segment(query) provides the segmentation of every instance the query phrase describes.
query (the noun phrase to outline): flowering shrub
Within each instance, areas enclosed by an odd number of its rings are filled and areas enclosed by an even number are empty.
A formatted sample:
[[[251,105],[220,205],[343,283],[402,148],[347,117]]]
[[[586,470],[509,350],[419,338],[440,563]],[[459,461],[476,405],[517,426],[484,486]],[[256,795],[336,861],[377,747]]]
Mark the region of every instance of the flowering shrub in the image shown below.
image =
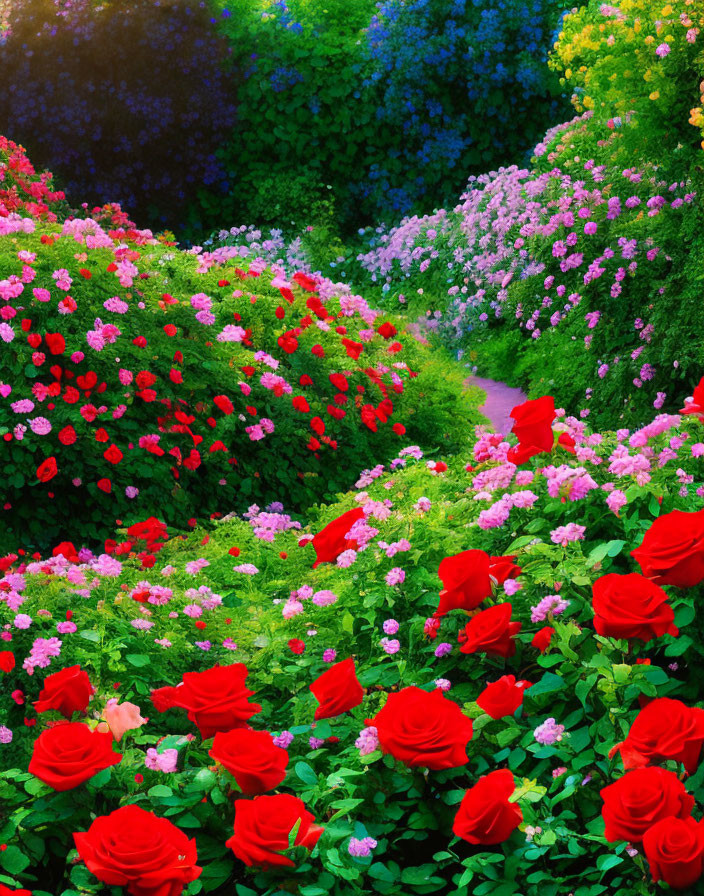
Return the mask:
[[[236,190],[230,193],[229,220],[255,219],[259,224],[332,226],[327,201],[334,202],[334,221],[346,232],[370,221],[394,219],[410,210],[448,200],[460,189],[470,171],[483,171],[529,149],[544,127],[544,119],[559,118],[558,110],[566,105],[557,80],[545,64],[551,37],[567,4],[559,0],[495,3],[464,0],[422,0],[376,3],[364,0],[311,3],[300,0],[271,0],[261,5],[242,0],[221,0],[220,28],[232,47],[232,59],[244,78],[238,92],[238,123],[222,153]],[[290,158],[306,158],[305,169],[292,169]]]
[[[90,0],[14,0],[0,4],[0,20],[6,5],[5,29],[0,23],[0,80],[4,86],[0,100],[0,131],[27,145],[36,163],[50,168],[59,176],[73,204],[87,199],[91,206],[117,200],[141,220],[155,226],[177,226],[194,190],[205,185],[222,194],[227,185],[214,151],[234,123],[236,77],[222,68],[228,53],[209,20],[205,4],[148,0],[124,0],[98,4]]]
[[[269,501],[287,492],[290,506],[298,509],[350,485],[351,469],[393,454],[395,444],[405,435],[429,446],[444,431],[446,448],[454,450],[467,436],[449,424],[460,407],[470,414],[474,397],[462,394],[460,373],[450,374],[443,360],[343,286],[251,257],[244,263],[237,248],[223,246],[211,252],[177,250],[130,224],[120,212],[109,208],[95,218],[69,219],[61,227],[12,214],[0,220],[0,339],[4,347],[0,357],[0,433],[4,440],[3,516],[5,543],[14,547],[53,544],[69,535],[90,541],[111,534],[116,520],[133,521],[163,506],[163,517],[170,525],[245,508],[251,499]]]
[[[701,801],[702,710],[697,708],[700,630],[695,608],[704,575],[701,385],[681,415],[660,415],[641,430],[597,434],[544,399],[513,410],[515,440],[478,429],[471,450],[440,462],[409,445],[390,464],[363,471],[353,492],[314,514],[310,528],[302,528],[278,505],[165,542],[155,569],[127,553],[118,558],[61,544],[47,560],[14,555],[3,558],[0,729],[5,850],[0,853],[0,881],[40,893],[102,892],[118,881],[140,896],[158,884],[175,892],[279,893],[283,882],[303,892],[425,893],[472,887],[473,892],[644,893],[643,873],[678,887],[693,885],[703,871],[695,805]],[[149,519],[130,536],[163,541],[165,528]]]
[[[646,159],[667,170],[673,162],[682,166],[682,157],[698,153],[697,132],[704,133],[704,116],[702,109],[704,90],[701,45],[704,14],[700,6],[691,0],[678,0],[663,4],[639,0],[616,0],[612,3],[591,1],[564,19],[551,66],[562,73],[562,83],[573,90],[572,100],[578,112],[593,111],[594,122],[589,134],[589,153],[604,153],[604,148],[628,166],[635,158]]]

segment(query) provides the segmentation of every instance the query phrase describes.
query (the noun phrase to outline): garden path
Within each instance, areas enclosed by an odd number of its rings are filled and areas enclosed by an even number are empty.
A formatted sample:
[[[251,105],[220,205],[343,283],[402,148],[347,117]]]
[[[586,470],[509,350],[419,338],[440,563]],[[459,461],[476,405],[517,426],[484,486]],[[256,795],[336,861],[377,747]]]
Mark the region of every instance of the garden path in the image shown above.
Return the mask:
[[[512,408],[526,401],[527,397],[519,388],[511,387],[504,383],[475,376],[471,376],[466,379],[465,384],[479,387],[486,392],[486,400],[478,410],[488,418],[494,430],[505,435],[509,433],[513,424],[509,414]]]

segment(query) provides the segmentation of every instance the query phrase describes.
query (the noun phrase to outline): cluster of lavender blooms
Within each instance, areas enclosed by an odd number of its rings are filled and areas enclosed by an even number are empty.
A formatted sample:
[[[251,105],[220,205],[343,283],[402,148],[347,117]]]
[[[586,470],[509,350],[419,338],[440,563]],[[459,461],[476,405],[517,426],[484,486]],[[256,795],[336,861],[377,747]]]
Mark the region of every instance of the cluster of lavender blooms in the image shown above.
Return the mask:
[[[695,201],[696,195],[686,182],[666,183],[654,173],[628,168],[614,172],[590,159],[576,163],[573,174],[556,167],[543,172],[513,166],[471,179],[457,206],[422,217],[408,217],[391,230],[379,227],[365,235],[370,248],[356,259],[371,281],[406,305],[411,290],[423,296],[427,308],[427,295],[447,295],[442,310],[427,310],[419,322],[461,348],[471,332],[486,326],[490,319],[501,318],[536,338],[579,314],[580,306],[591,308],[583,315],[585,348],[589,348],[603,313],[608,297],[617,301],[633,277],[653,278],[652,265],[668,261],[667,250],[657,242],[663,227],[641,227],[634,236],[633,222],[675,215]],[[654,378],[658,367],[641,356],[656,335],[652,323],[637,317],[623,339],[633,344],[627,351],[608,358],[588,358],[601,380],[617,365],[632,361],[632,384],[639,389]],[[553,158],[547,148],[565,132],[583,123],[590,113],[551,130],[535,151],[535,157]],[[667,395],[658,391],[653,403],[656,408],[662,407]],[[659,283],[652,287],[653,300],[665,290]]]

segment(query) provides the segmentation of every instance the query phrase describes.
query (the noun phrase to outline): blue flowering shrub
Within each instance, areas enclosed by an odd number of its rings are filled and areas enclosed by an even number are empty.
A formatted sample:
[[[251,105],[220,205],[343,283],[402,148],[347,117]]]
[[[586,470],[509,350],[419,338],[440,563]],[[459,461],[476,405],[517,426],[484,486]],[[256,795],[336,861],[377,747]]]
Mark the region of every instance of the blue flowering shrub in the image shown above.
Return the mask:
[[[325,3],[285,0],[256,5],[240,0],[220,0],[219,25],[232,47],[232,60],[243,80],[238,95],[238,123],[222,155],[234,188],[219,221],[247,220],[290,227],[329,222],[320,204],[332,202],[343,232],[379,219],[391,222],[412,209],[445,201],[458,192],[470,172],[480,172],[529,150],[548,121],[559,121],[568,107],[556,76],[546,66],[547,53],[565,5],[564,0],[510,0],[501,3],[455,0]]]
[[[206,184],[218,194],[224,189],[224,173],[213,154],[234,122],[236,83],[222,68],[228,50],[211,23],[204,5],[177,0],[162,4],[153,0],[123,0],[98,6],[91,0],[53,2],[49,0],[14,0],[7,9],[0,43],[0,132],[26,146],[38,167],[51,167],[74,206],[85,200],[92,206],[117,201],[149,227],[178,227],[191,194]]]

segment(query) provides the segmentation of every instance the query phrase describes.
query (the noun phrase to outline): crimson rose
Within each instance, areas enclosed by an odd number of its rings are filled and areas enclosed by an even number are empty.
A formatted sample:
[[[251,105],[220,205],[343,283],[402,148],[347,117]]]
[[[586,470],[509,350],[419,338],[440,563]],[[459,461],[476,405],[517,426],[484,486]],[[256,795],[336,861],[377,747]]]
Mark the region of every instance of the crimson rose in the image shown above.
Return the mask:
[[[470,653],[481,652],[508,658],[515,654],[516,647],[514,638],[522,628],[522,623],[511,621],[512,607],[511,603],[502,603],[491,607],[479,613],[471,619],[464,629],[464,641],[460,649],[462,653]]]
[[[318,677],[309,687],[319,704],[315,712],[315,721],[333,717],[342,714],[359,705],[362,701],[364,692],[356,676],[354,659],[349,658],[333,665]]]
[[[165,687],[152,691],[151,698],[157,711],[163,712],[170,708],[179,707],[187,710],[188,718],[197,725],[203,738],[207,739],[219,731],[228,731],[236,728],[245,727],[250,717],[261,710],[261,705],[248,702],[248,698],[255,693],[246,688],[245,683],[248,673],[247,667],[241,663],[224,666],[216,666],[206,671],[184,673],[182,683],[174,687]]]
[[[367,720],[367,725],[376,727],[378,737],[382,750],[410,767],[421,766],[436,770],[459,767],[467,762],[466,745],[472,737],[472,721],[464,715],[458,705],[446,698],[441,690],[437,689],[429,693],[415,686],[410,686],[389,695],[386,703],[372,720]]]
[[[513,774],[507,769],[493,771],[479,779],[475,785],[466,791],[454,820],[453,833],[471,844],[493,845],[505,841],[524,819],[519,804],[508,801],[516,789]]]
[[[683,784],[674,772],[658,767],[647,767],[628,771],[619,779],[601,790],[600,794],[604,802],[602,813],[605,823],[605,838],[610,841],[625,840],[631,843],[639,843],[648,829],[659,820],[671,816],[684,818],[690,815],[694,805],[694,798],[686,792]]]
[[[654,882],[662,880],[675,889],[685,889],[692,886],[701,876],[704,869],[704,821],[696,822],[691,816],[685,819],[669,817],[662,819],[648,829],[643,838],[643,845]]]
[[[340,554],[349,549],[357,551],[358,543],[354,540],[346,537],[356,522],[364,518],[365,514],[362,508],[353,508],[332,521],[313,537],[312,543],[316,553],[316,560],[313,565],[313,569],[324,562],[334,562]]]
[[[113,737],[111,733],[92,730],[84,723],[62,723],[43,731],[34,743],[33,752],[28,771],[57,791],[65,791],[75,788],[102,770],[120,762],[122,755],[113,751]]]
[[[544,396],[535,400],[529,400],[513,408],[510,413],[510,417],[515,421],[511,431],[516,435],[520,447],[528,447],[543,451],[551,451],[554,443],[554,435],[552,429],[552,424],[555,418],[555,406],[553,396]]]
[[[476,702],[484,712],[494,719],[498,719],[514,714],[523,701],[524,691],[531,686],[531,682],[525,680],[517,681],[514,675],[504,675],[496,681],[489,684],[477,698]]]
[[[471,610],[475,608],[492,593],[492,581],[499,586],[509,578],[514,578],[520,574],[521,570],[514,562],[516,557],[491,557],[481,550],[468,550],[455,555],[444,558],[439,565],[438,574],[443,584],[443,589],[440,593],[440,603],[434,616],[443,616],[449,611],[455,609]]]
[[[43,688],[34,704],[36,712],[40,713],[54,709],[70,720],[74,712],[85,713],[93,690],[88,675],[78,664],[49,675],[44,681]]]
[[[679,632],[674,623],[674,612],[668,601],[668,595],[660,586],[636,573],[621,575],[612,573],[600,577],[593,584],[594,628],[598,634],[619,639],[640,640],[646,643],[666,633],[677,636]]]
[[[704,578],[704,510],[689,512],[675,510],[654,520],[650,527],[646,532],[641,545],[630,553],[640,566],[642,574],[660,585],[671,585],[686,588],[699,584]]]
[[[185,885],[199,878],[202,869],[197,865],[196,841],[191,840],[168,819],[159,817],[135,805],[127,805],[114,811],[109,815],[95,818],[88,831],[73,833],[76,849],[89,871],[102,882],[115,886],[126,886],[130,896],[180,896]]]
[[[209,755],[223,766],[235,779],[243,794],[252,795],[263,793],[276,787],[284,780],[289,756],[286,750],[275,745],[269,732],[241,728],[226,732],[218,732],[215,736]]]
[[[301,800],[291,794],[278,794],[270,796],[259,796],[251,800],[236,800],[235,807],[234,834],[225,843],[245,865],[267,869],[279,866],[294,867],[294,862],[282,853],[289,848],[289,837],[296,823],[300,821],[294,844],[312,850],[323,832],[323,827],[314,824],[314,817],[307,809]]]
[[[612,748],[610,756],[619,750],[626,769],[646,766],[652,761],[672,760],[683,763],[689,775],[696,771],[704,738],[704,709],[689,707],[681,701],[670,698],[655,698],[638,713],[624,741]]]

